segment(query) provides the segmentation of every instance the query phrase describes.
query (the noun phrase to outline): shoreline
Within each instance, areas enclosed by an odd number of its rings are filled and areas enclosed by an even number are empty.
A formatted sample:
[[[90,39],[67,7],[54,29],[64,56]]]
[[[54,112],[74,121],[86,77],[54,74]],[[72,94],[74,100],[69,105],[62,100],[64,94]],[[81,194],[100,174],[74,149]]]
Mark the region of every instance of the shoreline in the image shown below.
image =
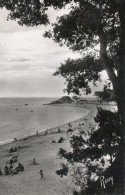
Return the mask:
[[[45,105],[52,106],[62,106],[75,107],[84,108],[86,111],[87,112],[85,116],[79,118],[65,123],[59,124],[55,125],[57,126],[52,126],[45,129],[39,130],[39,131],[37,130],[30,134],[26,134],[20,137],[14,137],[17,139],[15,142],[14,138],[9,140],[6,140],[2,142],[0,142],[0,147],[5,145],[13,143],[18,141],[23,140],[30,137],[36,136],[36,132],[38,132],[39,136],[41,136],[45,135],[46,130],[48,134],[55,133],[59,133],[57,132],[52,132],[53,130],[58,128],[69,124],[69,123],[73,123],[83,119],[89,115],[90,115],[92,111],[89,108],[88,110],[89,105],[91,107],[93,106],[100,107],[98,106],[103,107],[109,106],[113,108],[114,106],[115,108],[115,105],[103,104],[88,104],[90,103],[83,105],[85,104],[70,104],[66,103],[64,104],[47,104]]]
[[[37,131],[39,135],[40,136],[44,136],[46,131],[48,135],[49,134],[58,133],[57,131],[53,132],[52,131],[61,127],[64,126],[68,125],[70,122],[71,124],[81,120],[85,118],[86,117],[91,114],[91,110],[87,109],[84,107],[82,106],[84,105],[75,105],[77,104],[71,105],[67,104],[62,105],[58,104],[54,105],[55,104],[49,104],[51,105],[47,104],[50,106],[66,106],[68,105],[68,107],[77,107],[84,108],[86,111],[86,115],[77,119],[64,123],[60,124],[58,124],[55,126],[50,127],[46,129],[39,130],[39,131],[37,130],[30,134],[27,134],[20,137],[16,137],[12,139],[1,142],[0,143],[0,147],[5,145],[17,142],[25,139],[28,138],[36,136]],[[18,140],[13,140],[16,139]]]
[[[68,124],[64,124],[60,126],[61,132],[57,133],[58,127],[51,129],[49,133],[46,135],[39,134],[39,136],[33,135],[27,138],[26,140],[22,139],[5,145],[1,145],[0,150],[0,167],[3,172],[6,164],[14,155],[18,156],[18,162],[13,164],[13,168],[17,167],[18,163],[21,163],[24,167],[24,171],[12,176],[10,175],[5,176],[4,173],[1,177],[1,183],[0,194],[4,194],[9,195],[11,194],[16,195],[29,195],[34,194],[50,195],[48,194],[55,195],[60,194],[71,195],[76,186],[72,181],[73,178],[69,176],[59,177],[56,173],[57,170],[60,169],[62,163],[66,163],[65,159],[60,159],[57,154],[58,154],[60,147],[67,151],[71,151],[70,144],[70,139],[73,135],[78,136],[80,135],[80,132],[91,132],[91,128],[96,126],[94,119],[94,117],[97,113],[97,109],[96,105],[86,105],[86,109],[90,112],[85,116],[81,118],[71,122],[73,130],[72,134],[67,135]],[[39,172],[42,168],[45,179],[41,181]],[[10,153],[10,148],[14,148],[17,147],[17,151],[13,153]],[[32,165],[33,159],[34,157],[38,165]],[[65,140],[61,143],[58,142],[62,136]],[[89,136],[87,134],[86,138]],[[67,192],[68,189],[68,194]]]

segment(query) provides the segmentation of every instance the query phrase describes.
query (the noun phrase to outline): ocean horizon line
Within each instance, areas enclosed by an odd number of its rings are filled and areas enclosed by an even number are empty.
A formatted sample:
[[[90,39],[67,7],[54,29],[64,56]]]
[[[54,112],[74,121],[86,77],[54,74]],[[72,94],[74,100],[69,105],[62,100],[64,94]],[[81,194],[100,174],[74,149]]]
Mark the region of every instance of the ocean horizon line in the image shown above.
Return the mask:
[[[60,98],[66,96],[67,96],[69,95],[65,95],[61,96],[54,96],[56,97],[52,96],[46,96],[48,97],[41,96],[37,97],[39,96],[28,96],[30,97],[26,96],[12,96],[8,97],[6,96],[4,97],[0,96],[0,99],[4,99],[5,97],[5,99],[12,98],[39,98],[37,99],[42,98],[53,98],[51,99],[56,98]],[[80,99],[97,99],[97,97],[93,96],[90,97],[82,96],[81,95]],[[73,96],[74,95],[70,96],[68,97],[71,97],[72,99]]]

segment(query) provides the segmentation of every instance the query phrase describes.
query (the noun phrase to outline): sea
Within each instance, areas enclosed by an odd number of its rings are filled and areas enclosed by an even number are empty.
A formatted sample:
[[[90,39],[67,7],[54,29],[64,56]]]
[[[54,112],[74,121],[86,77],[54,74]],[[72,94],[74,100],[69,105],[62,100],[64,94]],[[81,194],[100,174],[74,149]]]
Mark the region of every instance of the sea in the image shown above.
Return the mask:
[[[46,130],[47,129],[51,128],[70,122],[86,116],[88,111],[82,107],[63,106],[50,105],[46,105],[53,101],[58,99],[60,98],[0,98],[0,144],[4,144],[10,142],[15,138],[20,139],[26,136],[34,134],[37,130],[41,132]]]

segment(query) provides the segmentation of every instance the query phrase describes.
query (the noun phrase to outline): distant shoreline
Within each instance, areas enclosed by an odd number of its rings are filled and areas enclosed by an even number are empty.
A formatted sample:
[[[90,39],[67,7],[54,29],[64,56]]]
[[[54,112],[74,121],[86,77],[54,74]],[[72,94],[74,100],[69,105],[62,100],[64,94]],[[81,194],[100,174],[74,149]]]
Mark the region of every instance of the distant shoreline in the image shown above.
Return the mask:
[[[38,132],[37,128],[36,131],[32,132],[34,133],[24,135],[20,137],[16,137],[12,139],[4,141],[5,142],[0,142],[0,147],[4,145],[10,144],[18,141],[23,140],[26,138],[32,137],[37,135],[36,134],[37,131],[40,136],[45,135],[46,130],[48,133],[49,134],[54,133],[58,133],[56,132],[52,132],[53,130],[63,126],[68,125],[68,123],[73,123],[78,121],[84,118],[90,114],[91,114],[91,110],[86,109],[86,108],[82,105],[72,104],[45,104],[43,105],[54,106],[64,106],[73,107],[77,107],[84,108],[84,110],[86,110],[86,115],[82,117],[75,119],[76,120],[65,122],[67,123],[57,124],[56,126],[52,126],[48,128],[40,130]],[[14,139],[16,138],[17,140],[15,141]]]
[[[96,104],[92,103],[84,104],[68,103],[56,104],[49,103],[51,104],[44,104],[42,105],[53,106],[60,106],[58,107],[62,106],[65,107],[63,106],[73,107],[84,108],[85,111],[86,109],[86,115],[82,117],[76,119],[72,121],[67,121],[69,122],[59,124],[52,126],[49,127],[38,131],[36,126],[36,130],[33,133],[29,134],[22,135],[21,137],[14,137],[18,140],[16,141],[14,141],[14,138],[9,140],[6,140],[2,142],[0,142],[0,147],[4,145],[10,144],[14,142],[20,141],[21,140],[25,140],[23,139],[31,137],[36,136],[36,133],[37,131],[40,136],[45,135],[46,130],[49,133],[47,134],[54,133],[58,133],[56,132],[51,132],[54,130],[60,127],[67,125],[69,123],[73,123],[78,121],[81,120],[87,116],[91,114],[91,110],[87,109],[88,106],[86,105],[101,106],[113,106],[109,104]]]

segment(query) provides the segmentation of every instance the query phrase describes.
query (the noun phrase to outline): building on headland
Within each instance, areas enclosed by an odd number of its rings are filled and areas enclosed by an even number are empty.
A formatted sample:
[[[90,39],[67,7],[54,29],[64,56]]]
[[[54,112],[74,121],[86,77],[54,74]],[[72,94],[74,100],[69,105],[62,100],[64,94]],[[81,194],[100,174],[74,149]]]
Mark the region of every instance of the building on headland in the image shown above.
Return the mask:
[[[80,98],[79,103],[83,104],[87,104],[88,102],[89,101],[85,99],[81,99]]]
[[[97,99],[87,98],[89,99],[79,98],[81,99],[77,100],[77,103],[82,104],[96,104],[97,103]]]

